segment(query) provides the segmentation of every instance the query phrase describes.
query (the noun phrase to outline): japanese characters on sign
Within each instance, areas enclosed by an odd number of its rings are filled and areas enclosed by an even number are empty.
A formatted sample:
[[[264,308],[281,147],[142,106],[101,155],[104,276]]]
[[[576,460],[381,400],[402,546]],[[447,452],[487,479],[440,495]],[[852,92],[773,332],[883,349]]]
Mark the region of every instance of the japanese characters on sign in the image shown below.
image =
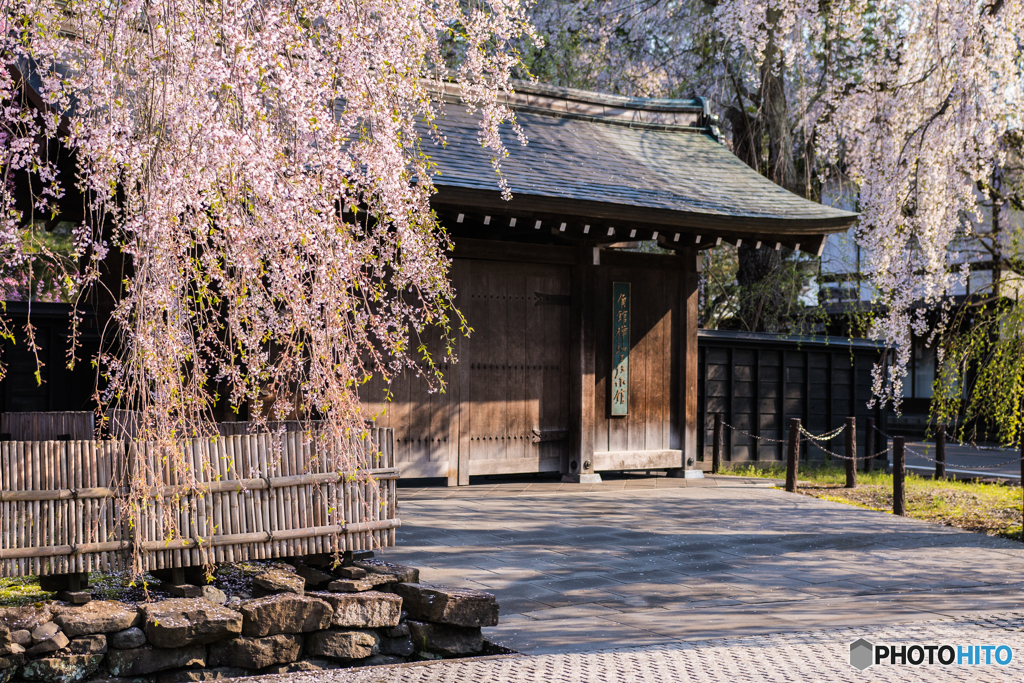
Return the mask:
[[[612,354],[611,415],[628,415],[629,361],[630,337],[630,283],[613,282]]]

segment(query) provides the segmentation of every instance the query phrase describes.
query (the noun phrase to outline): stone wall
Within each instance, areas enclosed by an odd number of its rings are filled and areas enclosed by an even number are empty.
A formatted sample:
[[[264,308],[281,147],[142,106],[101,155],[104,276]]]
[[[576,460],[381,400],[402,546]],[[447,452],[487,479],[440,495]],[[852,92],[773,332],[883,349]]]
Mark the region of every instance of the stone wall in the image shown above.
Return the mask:
[[[372,560],[334,569],[309,567],[300,563],[280,564],[225,587],[189,585],[202,597],[171,598],[134,604],[111,600],[95,600],[79,606],[56,602],[0,610],[0,682],[76,683],[83,681],[122,683],[185,683],[259,674],[272,674],[478,655],[490,652],[480,628],[498,624],[498,606],[492,594],[418,583],[418,570]]]

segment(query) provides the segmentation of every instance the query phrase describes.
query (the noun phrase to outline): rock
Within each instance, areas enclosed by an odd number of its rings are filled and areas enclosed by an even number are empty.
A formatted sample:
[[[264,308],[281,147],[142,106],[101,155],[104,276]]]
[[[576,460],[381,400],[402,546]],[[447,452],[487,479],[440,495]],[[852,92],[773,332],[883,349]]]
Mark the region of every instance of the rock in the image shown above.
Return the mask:
[[[69,638],[100,633],[109,633],[123,630],[141,624],[141,618],[138,609],[127,606],[120,602],[103,600],[95,600],[81,606],[64,608],[54,616],[54,621]]]
[[[378,559],[355,561],[353,565],[365,569],[368,573],[389,574],[394,575],[397,581],[404,583],[419,583],[419,570],[415,568],[386,562]]]
[[[367,591],[358,593],[328,593],[316,595],[329,603],[333,609],[332,625],[340,627],[376,628],[398,626],[401,615],[402,599],[394,594],[375,591]]]
[[[102,634],[93,634],[72,639],[68,647],[71,654],[104,654],[107,650],[107,637]]]
[[[350,579],[359,579],[363,578],[367,575],[367,571],[363,568],[354,566],[344,567],[345,566],[336,568],[335,573],[340,577]]]
[[[151,644],[161,648],[180,648],[190,645],[210,643],[225,638],[240,634],[243,620],[240,613],[222,606],[214,605],[200,598],[185,599],[179,598],[143,606],[146,637]]]
[[[398,583],[390,586],[388,590],[403,598],[403,608],[408,612],[409,618],[414,620],[449,624],[466,627],[480,627],[493,626],[498,625],[499,607],[493,594],[475,590],[451,588],[429,584],[416,584]]]
[[[244,669],[232,667],[221,667],[206,669],[188,669],[176,671],[170,671],[158,674],[156,678],[156,683],[196,683],[249,676],[249,672]]]
[[[382,638],[379,645],[379,649],[382,654],[387,654],[404,656],[408,656],[412,654],[415,648],[411,636],[391,638]]]
[[[39,655],[57,651],[65,647],[69,644],[69,640],[66,635],[58,631],[50,638],[41,641],[26,650],[25,654],[30,657],[34,657]]]
[[[332,592],[351,593],[367,591],[374,589],[374,585],[371,581],[365,580],[360,580],[340,579],[332,582],[328,585],[328,590]]]
[[[385,635],[389,637],[396,638],[404,637],[410,635],[410,630],[407,623],[401,623],[396,626],[389,628],[384,631]]]
[[[108,639],[108,644],[112,647],[118,649],[132,649],[142,647],[146,642],[146,636],[143,630],[137,627],[132,627],[110,635]]]
[[[32,645],[33,643],[31,636],[31,632],[27,629],[20,629],[10,632],[10,638],[12,642],[26,647]]]
[[[211,644],[209,649],[211,666],[228,666],[252,669],[261,669],[268,666],[293,662],[299,658],[302,651],[303,639],[302,635],[278,634],[270,636],[257,638],[244,636]]]
[[[370,657],[358,664],[361,666],[377,666],[404,663],[406,661],[404,657],[384,654],[379,654]]]
[[[444,658],[440,655],[423,651],[416,651],[410,658],[411,661],[436,661]]]
[[[59,625],[52,621],[39,625],[31,634],[33,644],[37,644],[53,637],[60,629]]]
[[[7,683],[17,672],[19,667],[24,663],[25,659],[23,655],[9,655],[5,657],[0,657],[0,683]]]
[[[208,602],[218,605],[224,605],[227,601],[228,598],[226,593],[215,587],[207,585],[201,587],[201,597]]]
[[[42,624],[52,620],[51,604],[0,608],[0,623],[12,631],[26,629],[30,632]]]
[[[305,580],[296,574],[279,569],[275,569],[259,574],[253,578],[253,595],[257,597],[281,593],[292,593],[300,595],[304,593]]]
[[[97,654],[83,654],[62,657],[44,658],[28,662],[20,669],[20,678],[29,681],[40,681],[46,683],[76,683],[84,680],[95,672],[104,656]]]
[[[26,653],[26,647],[18,643],[11,643],[8,647],[8,655],[20,655]]]
[[[149,645],[140,648],[124,650],[110,650],[106,656],[107,667],[113,676],[124,677],[142,676],[164,670],[185,667],[206,667],[206,648],[202,645],[193,645],[188,647],[172,649],[155,648]]]
[[[317,597],[303,596],[285,593],[259,598],[242,603],[238,608],[243,617],[243,635],[259,637],[281,633],[301,633],[329,629],[334,612],[332,605]]]
[[[13,644],[10,630],[4,625],[0,623],[0,655],[6,654],[9,650],[10,645]]]
[[[347,630],[345,631],[323,631],[311,634],[306,638],[306,652],[311,655],[329,657],[339,659],[361,659],[378,653],[379,637],[373,631]]]
[[[101,669],[100,674],[85,682],[86,683],[153,683],[152,677],[144,677],[140,676],[136,677],[120,677],[110,676]]]
[[[332,574],[314,567],[311,567],[305,564],[299,563],[295,565],[296,574],[305,580],[305,589],[319,590],[335,580],[336,577]]]
[[[479,653],[483,648],[484,640],[479,627],[463,627],[444,624],[421,622],[411,620],[407,622],[410,628],[412,641],[417,649],[436,653],[447,656],[458,656]]]
[[[287,664],[271,666],[264,670],[263,674],[281,674],[328,670],[342,668],[339,663],[324,659],[306,659]]]

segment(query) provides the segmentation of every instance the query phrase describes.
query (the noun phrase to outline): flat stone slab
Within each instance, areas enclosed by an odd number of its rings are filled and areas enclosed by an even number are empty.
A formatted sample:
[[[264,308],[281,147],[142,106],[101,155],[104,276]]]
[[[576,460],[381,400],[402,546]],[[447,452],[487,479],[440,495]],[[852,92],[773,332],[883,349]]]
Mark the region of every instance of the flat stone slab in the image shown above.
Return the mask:
[[[480,627],[464,627],[415,621],[411,619],[407,622],[410,628],[412,645],[415,649],[455,657],[477,654],[483,649],[484,641]]]
[[[245,669],[261,669],[271,665],[291,663],[300,658],[303,645],[302,635],[286,634],[278,634],[259,638],[244,636],[214,643],[209,646],[209,664],[214,667],[237,667]]]
[[[335,610],[331,605],[318,597],[282,593],[243,602],[238,608],[243,617],[242,633],[247,636],[258,637],[279,634],[294,634],[326,629],[331,625]]]
[[[306,652],[315,657],[325,657],[348,660],[365,658],[378,653],[379,649],[379,637],[374,631],[344,630],[337,631],[325,631],[311,634],[307,637]]]
[[[370,628],[397,627],[400,621],[403,601],[399,595],[377,591],[368,591],[355,593],[320,593],[316,595],[331,605],[333,611],[331,622],[332,626],[341,627]]]
[[[256,575],[253,579],[253,594],[257,597],[281,593],[291,593],[302,595],[305,589],[305,579],[295,573],[279,569],[273,569]]]
[[[70,639],[85,635],[115,632],[142,624],[142,620],[138,609],[115,601],[95,600],[81,606],[64,608],[54,615],[54,621]]]
[[[240,613],[222,606],[212,604],[201,598],[187,599],[182,598],[169,600],[142,606],[147,640],[152,644],[161,648],[180,648],[192,645],[209,643],[241,633],[243,618]]]
[[[77,683],[84,680],[95,672],[103,659],[103,655],[77,655],[39,659],[28,662],[21,668],[20,673],[21,678],[28,681],[37,681],[43,683]]]
[[[142,676],[166,670],[187,667],[206,667],[206,647],[202,645],[193,645],[183,648],[166,649],[149,646],[128,650],[110,650],[105,657],[106,665],[112,675],[118,677],[131,677]]]
[[[493,594],[477,590],[462,588],[454,588],[431,584],[416,584],[398,583],[390,586],[388,590],[403,598],[403,606],[412,620],[450,624],[465,627],[497,626],[499,618],[499,607]]]

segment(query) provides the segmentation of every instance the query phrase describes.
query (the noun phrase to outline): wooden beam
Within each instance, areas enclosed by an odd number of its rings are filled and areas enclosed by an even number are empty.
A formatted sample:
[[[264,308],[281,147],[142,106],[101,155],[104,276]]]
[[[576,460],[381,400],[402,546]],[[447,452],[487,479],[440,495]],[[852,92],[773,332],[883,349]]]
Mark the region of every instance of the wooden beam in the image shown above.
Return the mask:
[[[614,451],[594,452],[593,457],[595,470],[604,471],[642,470],[651,469],[671,469],[678,468],[683,452],[679,450],[637,450],[635,451]]]
[[[579,250],[577,248],[482,239],[455,238],[451,257],[482,260],[512,261],[569,265],[575,265],[578,261]]]

